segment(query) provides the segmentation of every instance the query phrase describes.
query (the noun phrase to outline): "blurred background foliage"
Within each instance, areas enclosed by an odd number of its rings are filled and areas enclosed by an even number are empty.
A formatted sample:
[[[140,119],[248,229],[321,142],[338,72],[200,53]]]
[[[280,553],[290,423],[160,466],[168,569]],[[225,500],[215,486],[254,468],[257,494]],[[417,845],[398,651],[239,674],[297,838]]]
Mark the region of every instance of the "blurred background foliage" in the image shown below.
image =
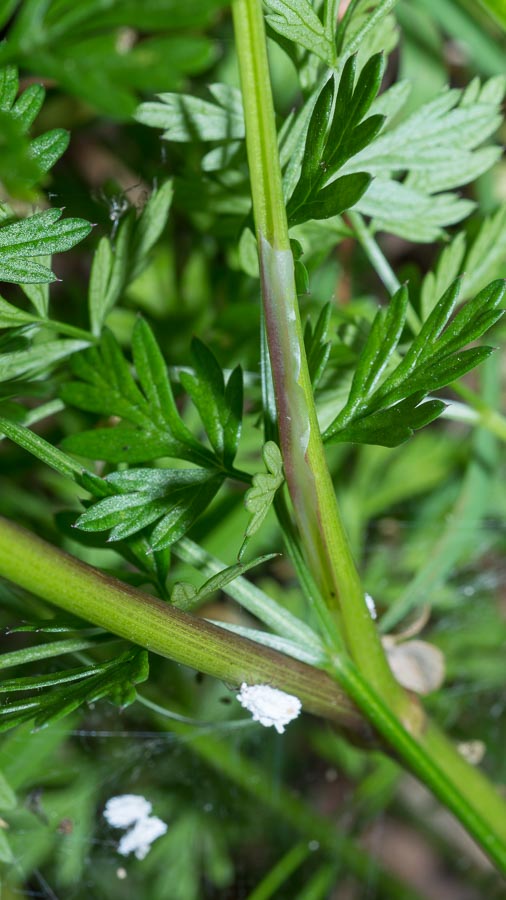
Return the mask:
[[[416,898],[472,900],[502,896],[499,881],[452,820],[390,759],[352,747],[330,728],[306,717],[292,725],[283,739],[243,720],[228,688],[155,657],[145,698],[203,725],[175,721],[138,702],[123,710],[103,702],[34,734],[25,725],[2,737],[0,748],[0,850],[3,900],[18,897],[195,900],[202,898]],[[8,176],[13,143],[22,151],[27,139],[20,130],[0,139],[1,197],[20,212],[52,204],[98,224],[88,241],[53,262],[60,281],[50,288],[55,316],[82,328],[91,251],[103,235],[115,237],[130,208],[141,209],[153,188],[173,177],[174,200],[169,222],[147,268],[127,286],[107,324],[126,347],[139,310],[149,318],[173,373],[188,363],[188,344],[195,333],[208,342],[225,369],[241,363],[247,375],[247,412],[238,465],[259,467],[259,287],[248,232],[250,209],[245,165],[217,170],[204,161],[209,145],[168,142],[132,118],[138,103],[166,91],[182,91],[209,99],[208,84],[238,85],[230,13],[218,0],[126,0],[108,4],[94,0],[1,0],[0,66],[17,65],[22,89],[43,83],[47,96],[31,134],[35,137],[63,127],[71,132],[70,146],[49,175],[30,169],[22,188]],[[426,702],[469,753],[482,741],[485,767],[498,782],[506,779],[504,698],[506,607],[504,456],[493,436],[465,424],[443,419],[399,448],[337,446],[328,451],[354,550],[381,617],[401,596],[431,607],[423,635],[445,653],[447,680]],[[416,109],[448,82],[462,88],[477,74],[485,78],[504,73],[504,35],[484,7],[469,0],[399,0],[388,37],[390,54],[385,84],[407,77],[413,85],[407,108]],[[309,280],[300,298],[303,317],[314,316],[330,301],[332,335],[347,328],[352,336],[386,293],[343,221],[329,227],[315,221],[304,228],[304,261]],[[91,563],[134,581],[136,576],[116,551],[70,533],[68,511],[80,509],[75,488],[5,440],[0,447],[0,510]],[[170,827],[143,862],[122,859],[100,813],[107,798],[120,793],[143,793]],[[241,490],[231,488],[217,498],[190,534],[228,565],[234,563],[247,520]],[[416,292],[444,243],[418,245],[384,234],[381,245],[397,273]],[[484,217],[506,202],[506,163],[502,160],[463,192],[479,210],[464,223],[471,240]],[[276,107],[281,123],[302,98],[294,64],[273,38],[270,47]],[[291,568],[282,556],[259,571],[258,585],[297,613],[302,601]],[[49,607],[5,584],[0,586],[1,625],[51,618]],[[38,426],[46,439],[55,443],[90,424],[88,415],[68,408]],[[209,617],[250,625],[247,615],[219,595],[204,610]],[[282,549],[273,515],[254,539],[254,553]],[[34,637],[18,633],[2,638],[5,652],[30,645]],[[174,561],[168,583],[196,577],[192,568]],[[331,373],[347,365],[346,346],[331,350]],[[18,288],[7,286],[3,296],[22,305]],[[477,470],[476,453],[485,454],[491,465]],[[494,344],[502,344],[505,325],[494,331]],[[506,275],[505,254],[493,274]],[[479,392],[478,375],[468,384]]]

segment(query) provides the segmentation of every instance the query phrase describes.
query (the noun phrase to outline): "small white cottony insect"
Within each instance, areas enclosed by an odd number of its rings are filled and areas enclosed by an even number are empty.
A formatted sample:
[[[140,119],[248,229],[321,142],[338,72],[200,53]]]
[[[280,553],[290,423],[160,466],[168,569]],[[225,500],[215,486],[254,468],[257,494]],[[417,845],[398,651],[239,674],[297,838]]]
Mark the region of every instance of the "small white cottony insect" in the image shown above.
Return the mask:
[[[365,593],[365,598],[366,604],[372,619],[377,619],[377,612],[374,600],[369,593]]]
[[[166,833],[168,825],[156,816],[151,816],[152,804],[142,796],[127,794],[109,798],[104,809],[104,816],[111,827],[129,829],[121,838],[118,847],[118,854],[125,856],[134,853],[139,860],[144,859],[156,839]]]
[[[250,711],[254,720],[266,727],[274,726],[278,733],[283,733],[286,725],[300,714],[303,705],[297,697],[266,685],[257,685],[249,686],[245,683],[241,683],[241,691],[237,694],[237,698],[243,707]]]
[[[126,794],[110,798],[106,803],[103,814],[107,821],[111,827],[118,828],[126,828],[138,821],[149,816],[152,810],[152,804],[142,796]]]
[[[118,846],[118,854],[125,856],[134,853],[137,859],[143,860],[151,848],[151,844],[159,837],[166,833],[168,825],[159,818],[154,816],[138,820],[135,824],[121,839]]]

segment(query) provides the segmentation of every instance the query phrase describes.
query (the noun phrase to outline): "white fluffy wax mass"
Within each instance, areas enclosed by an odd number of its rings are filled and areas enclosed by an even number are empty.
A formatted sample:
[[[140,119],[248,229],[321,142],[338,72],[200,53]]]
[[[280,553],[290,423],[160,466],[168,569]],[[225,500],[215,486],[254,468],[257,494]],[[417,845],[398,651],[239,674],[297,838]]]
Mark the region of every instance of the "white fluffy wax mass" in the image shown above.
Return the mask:
[[[136,823],[121,839],[118,846],[118,854],[126,856],[132,853],[140,860],[144,859],[150,849],[152,843],[159,837],[166,833],[167,829],[167,824],[157,817],[151,816],[138,820]]]
[[[140,860],[144,859],[150,849],[152,843],[167,831],[167,824],[155,816],[151,816],[152,804],[142,796],[125,794],[110,798],[107,802],[104,809],[104,816],[111,827],[125,829],[129,829],[120,840],[117,851],[120,855],[127,856],[133,853]]]
[[[242,706],[250,711],[254,720],[266,727],[274,726],[279,734],[284,732],[286,725],[300,714],[303,705],[297,697],[266,685],[257,685],[249,686],[244,682],[237,697]]]
[[[140,795],[125,794],[110,798],[107,802],[104,809],[104,816],[111,827],[118,828],[125,828],[150,815],[152,808],[152,804]]]

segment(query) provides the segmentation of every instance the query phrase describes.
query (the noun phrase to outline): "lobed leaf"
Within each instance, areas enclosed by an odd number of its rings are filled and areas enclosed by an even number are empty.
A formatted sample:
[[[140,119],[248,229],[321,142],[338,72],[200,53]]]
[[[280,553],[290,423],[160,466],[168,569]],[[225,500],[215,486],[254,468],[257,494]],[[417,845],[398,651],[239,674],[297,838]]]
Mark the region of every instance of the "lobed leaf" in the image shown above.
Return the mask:
[[[315,102],[308,125],[299,178],[287,205],[287,214],[291,225],[314,219],[328,218],[354,206],[369,186],[370,178],[365,172],[354,173],[353,178],[341,174],[344,164],[374,139],[385,119],[380,115],[372,116],[363,121],[380,87],[384,65],[382,54],[377,54],[370,59],[356,79],[356,59],[350,56],[344,67],[339,82],[332,76],[322,88]]]
[[[121,706],[127,705],[135,700],[136,694],[135,686],[147,679],[149,670],[148,657],[146,651],[135,648],[127,651],[109,661],[46,676],[37,676],[33,679],[10,679],[7,683],[8,690],[14,693],[34,688],[37,692],[32,699],[7,701],[0,707],[0,732],[34,719],[34,729],[42,728],[62,718],[81,706],[106,698]]]
[[[182,372],[180,376],[181,383],[191,398],[198,411],[207,434],[218,459],[226,465],[232,465],[237,450],[241,428],[243,399],[242,372],[239,366],[233,370],[225,386],[223,373],[213,354],[202,342],[195,338],[192,342],[191,351],[194,373]]]
[[[157,522],[159,523],[152,532],[149,541],[153,549],[159,550],[180,539],[210,502],[221,485],[225,476],[202,469],[151,469],[145,468],[113,473],[105,481],[118,492],[95,503],[78,518],[75,524],[77,528],[93,532],[110,530],[109,541],[122,540]]]
[[[57,279],[50,270],[31,261],[32,257],[41,257],[70,249],[89,234],[92,225],[81,219],[71,219],[61,220],[62,209],[50,209],[43,212],[37,213],[13,224],[0,226],[0,280],[18,282],[49,282]]]
[[[309,0],[266,0],[267,15],[265,20],[282,37],[294,42],[303,48],[313,53],[330,66],[335,62],[335,49],[332,41],[328,36],[323,25]]]
[[[193,346],[196,365],[195,375],[184,372],[180,382],[189,386],[189,393],[199,410],[215,451],[215,455],[195,439],[181,418],[175,403],[165,364],[153,334],[145,322],[139,319],[134,329],[132,345],[137,382],[117,342],[110,332],[104,331],[100,345],[91,348],[73,361],[72,368],[78,380],[62,385],[61,396],[65,402],[98,415],[120,417],[123,422],[110,428],[98,428],[65,438],[63,445],[68,451],[87,457],[112,462],[140,463],[167,456],[183,459],[214,469],[232,464],[239,438],[242,414],[242,376],[239,368],[233,372],[225,385],[223,374],[210,351],[198,342]]]
[[[249,540],[260,528],[270,509],[277,491],[284,481],[282,455],[276,443],[270,440],[263,446],[262,455],[268,473],[258,473],[253,476],[252,486],[245,494],[245,505],[251,517],[246,530],[244,540],[239,553],[239,561],[244,553]]]
[[[141,387],[149,403],[150,413],[158,422],[161,428],[168,428],[175,437],[185,443],[198,445],[182,420],[176,406],[165,362],[152,332],[145,320],[139,318],[135,326],[132,338],[132,347],[134,363]]]
[[[241,94],[239,90],[224,84],[210,85],[209,90],[214,98],[214,102],[203,100],[195,96],[172,93],[158,94],[159,100],[142,103],[138,108],[135,117],[141,123],[152,127],[164,129],[163,138],[168,141],[182,142],[199,141],[229,141],[244,138],[245,133]]]
[[[37,85],[31,85],[17,97],[19,86],[17,68],[10,65],[0,70],[0,125],[2,136],[0,144],[0,178],[10,192],[27,196],[33,196],[32,188],[38,183],[65,151],[68,145],[69,137],[68,132],[58,129],[44,133],[34,139],[30,140],[28,133],[41,108],[45,95],[44,87]]]
[[[430,241],[443,237],[443,229],[467,216],[474,206],[447,192],[473,181],[491,167],[500,156],[500,148],[494,146],[480,147],[497,129],[501,121],[500,107],[505,87],[505,78],[492,78],[482,86],[478,79],[467,90],[447,89],[392,127],[389,120],[381,134],[344,162],[342,173],[367,172],[375,178],[357,205],[358,212],[374,217],[373,226],[374,230],[386,230],[414,241]],[[389,116],[396,111],[389,101],[388,92],[375,103],[375,108],[386,111]],[[394,101],[401,89],[398,84],[393,91]]]
[[[404,356],[398,362],[398,347],[406,320],[408,296],[405,286],[393,296],[388,311],[378,311],[358,361],[345,406],[325,431],[324,439],[331,441],[352,441],[378,444],[392,447],[408,439],[415,430],[429,423],[441,413],[445,404],[438,400],[423,401],[428,394],[451,383],[482,362],[493,351],[488,347],[463,348],[482,335],[500,319],[502,312],[498,307],[506,292],[504,281],[495,281],[461,308],[452,320],[462,280],[456,279],[445,291],[428,316]]]
[[[159,522],[151,534],[150,542],[153,551],[159,551],[181,539],[214,498],[225,478],[222,474],[208,475],[210,476],[194,489],[185,491],[180,503],[173,507]]]

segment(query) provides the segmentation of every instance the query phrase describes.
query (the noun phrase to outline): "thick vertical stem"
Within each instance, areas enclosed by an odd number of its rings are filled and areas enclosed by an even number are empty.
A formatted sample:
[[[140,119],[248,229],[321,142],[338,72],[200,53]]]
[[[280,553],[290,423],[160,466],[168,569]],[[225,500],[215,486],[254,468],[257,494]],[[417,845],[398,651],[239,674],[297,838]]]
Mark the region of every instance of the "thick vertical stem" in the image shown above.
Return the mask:
[[[286,478],[307,561],[322,595],[341,626],[348,649],[364,676],[408,721],[410,704],[390,672],[376,629],[365,604],[364,594],[343,526],[325,456],[316,414],[305,353],[295,285],[293,257],[291,251],[283,196],[261,0],[235,0],[232,5],[245,113],[247,149],[259,252],[265,320],[278,416],[278,425]]]

